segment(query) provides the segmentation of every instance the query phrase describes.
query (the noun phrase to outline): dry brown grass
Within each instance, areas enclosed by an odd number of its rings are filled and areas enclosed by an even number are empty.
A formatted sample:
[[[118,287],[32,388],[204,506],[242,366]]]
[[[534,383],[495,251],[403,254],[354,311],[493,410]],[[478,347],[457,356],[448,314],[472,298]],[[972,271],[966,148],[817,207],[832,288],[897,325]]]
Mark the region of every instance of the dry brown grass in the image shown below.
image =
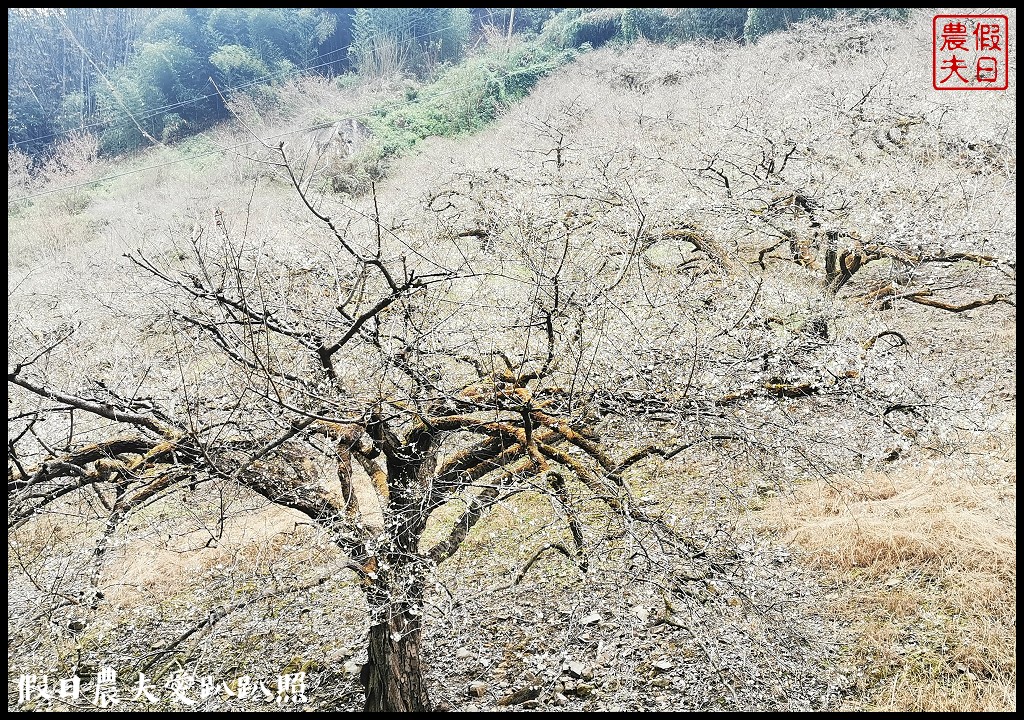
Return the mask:
[[[851,649],[861,690],[867,691],[867,709],[894,711],[1003,711],[1015,709],[1016,673],[1016,614],[1015,453],[1011,436],[1000,451],[981,456],[962,454],[830,482],[818,481],[803,486],[791,497],[778,501],[764,512],[772,525],[785,534],[786,539],[806,551],[805,560],[835,586],[831,611],[850,624],[853,637]]]
[[[172,538],[142,537],[122,546],[105,566],[101,584],[110,603],[118,610],[146,603],[163,603],[178,595],[184,589],[203,581],[210,571],[261,567],[290,555],[292,560],[298,559],[295,554],[283,551],[282,546],[303,533],[303,516],[275,505],[228,517],[215,540],[207,528],[196,529]]]

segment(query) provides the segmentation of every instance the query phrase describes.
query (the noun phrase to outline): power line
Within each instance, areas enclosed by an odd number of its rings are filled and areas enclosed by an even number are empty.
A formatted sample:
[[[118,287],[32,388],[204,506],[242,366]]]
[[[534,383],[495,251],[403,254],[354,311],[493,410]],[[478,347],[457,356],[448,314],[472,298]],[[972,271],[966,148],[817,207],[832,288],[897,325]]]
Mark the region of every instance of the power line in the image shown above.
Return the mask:
[[[140,172],[157,169],[237,149],[258,143],[266,144],[270,141],[296,134],[328,127],[339,120],[336,120],[293,130],[262,138],[257,138],[225,147],[198,153],[173,160],[102,177],[97,179],[27,195],[8,200],[8,205],[56,193],[68,191],[105,182]],[[482,81],[459,86],[433,95],[423,100],[416,99],[398,103],[393,107],[401,107],[418,104],[492,82],[494,78],[487,78]],[[510,72],[500,76],[502,80],[518,75],[534,71],[539,65]],[[353,119],[371,117],[375,111],[369,111],[362,113],[352,114],[340,119]]]

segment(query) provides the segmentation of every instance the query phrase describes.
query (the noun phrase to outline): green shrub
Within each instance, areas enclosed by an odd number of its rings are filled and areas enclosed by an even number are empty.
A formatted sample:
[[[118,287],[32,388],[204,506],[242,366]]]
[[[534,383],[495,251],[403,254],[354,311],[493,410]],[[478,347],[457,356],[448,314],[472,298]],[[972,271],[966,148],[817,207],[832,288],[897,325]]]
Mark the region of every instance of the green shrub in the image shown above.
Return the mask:
[[[737,39],[743,36],[745,23],[748,15],[748,8],[686,8],[671,19],[671,23],[674,39],[681,40],[706,39],[714,40]]]
[[[587,44],[593,47],[598,47],[613,39],[621,36],[624,10],[620,8],[608,8],[585,12],[577,7],[563,11],[550,20],[544,27],[541,37],[542,43],[558,49],[575,48]]]
[[[388,160],[406,152],[423,139],[433,136],[452,136],[480,130],[499,116],[507,107],[525,97],[540,79],[575,56],[573,51],[553,51],[532,43],[507,53],[503,51],[479,56],[444,71],[430,84],[406,86],[406,99],[379,106],[366,122],[373,138],[356,156],[346,159],[333,182],[334,190],[356,193],[367,190],[370,181],[383,175]]]
[[[270,70],[251,48],[247,48],[236,44],[229,44],[220,47],[209,56],[210,63],[218,72],[218,80],[222,83],[221,87],[229,87],[251,83],[270,74]]]
[[[743,32],[746,42],[753,42],[767,34],[786,29],[796,22],[813,18],[822,19],[830,19],[841,14],[849,15],[864,22],[870,22],[883,19],[906,20],[909,15],[909,8],[749,8]]]
[[[400,72],[410,72],[422,78],[429,76],[439,64],[458,61],[464,54],[472,27],[472,17],[469,10],[464,8],[359,8],[354,15],[352,29],[353,41],[350,51],[352,63],[364,76],[381,77]]]
[[[783,30],[803,18],[804,8],[749,8],[743,34],[746,41],[750,43],[767,34]]]
[[[86,110],[88,99],[84,93],[70,92],[62,98],[58,111],[53,119],[55,127],[62,133],[71,132],[85,124]]]
[[[167,113],[162,116],[160,132],[160,140],[165,143],[180,139],[186,136],[189,130],[188,123],[177,113]]]
[[[842,12],[848,13],[857,18],[867,21],[887,20],[906,21],[909,17],[912,8],[854,8],[850,9],[836,9]]]
[[[128,63],[113,73],[113,89],[103,88],[97,95],[100,116],[112,121],[101,135],[101,146],[104,151],[117,152],[131,150],[144,142],[143,131],[153,138],[161,138],[167,128],[172,136],[181,128],[182,118],[173,111],[189,104],[204,68],[202,60],[189,48],[169,40],[144,44],[139,53]],[[167,108],[169,112],[161,112],[160,108]],[[125,120],[126,110],[131,116]]]
[[[658,10],[650,8],[628,8],[623,11],[621,19],[621,35],[626,42],[634,42],[642,38],[651,41],[663,40],[667,18],[665,14]]]

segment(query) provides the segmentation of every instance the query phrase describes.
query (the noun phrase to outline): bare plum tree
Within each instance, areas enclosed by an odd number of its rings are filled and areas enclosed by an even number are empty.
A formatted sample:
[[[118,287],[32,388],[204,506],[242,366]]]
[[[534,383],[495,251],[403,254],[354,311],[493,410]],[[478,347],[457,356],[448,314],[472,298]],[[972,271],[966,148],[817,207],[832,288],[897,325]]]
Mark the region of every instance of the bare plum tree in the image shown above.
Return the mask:
[[[645,232],[643,216],[614,263],[594,252],[571,221],[474,260],[454,243],[428,255],[382,221],[375,197],[366,211],[349,208],[344,218],[327,216],[307,195],[280,148],[282,163],[303,203],[334,244],[334,264],[311,268],[275,261],[267,245],[233,237],[230,218],[218,212],[212,233],[198,227],[188,242],[190,257],[162,263],[136,251],[126,258],[168,294],[169,317],[201,358],[230,372],[185,401],[177,415],[110,392],[100,380],[94,397],[60,391],[32,373],[71,333],[63,333],[9,370],[9,385],[45,399],[51,407],[10,418],[21,429],[9,439],[9,528],[18,528],[74,493],[97,492],[107,513],[96,550],[91,603],[100,601],[97,580],[109,539],[126,519],[176,485],[238,483],[279,505],[298,511],[329,532],[359,579],[371,618],[364,678],[367,711],[424,711],[432,706],[420,663],[424,596],[436,566],[452,556],[487,510],[518,492],[548,493],[572,543],[548,545],[586,568],[589,518],[613,516],[621,526],[643,521],[668,541],[674,533],[636,508],[621,478],[624,471],[647,457],[681,450],[649,442],[617,458],[604,446],[595,421],[612,410],[635,416],[645,408],[644,397],[616,397],[597,368],[602,336],[612,331],[640,334],[639,314],[614,305],[632,300],[622,293]],[[39,418],[53,413],[69,419],[75,413],[105,418],[123,431],[95,442],[80,442],[72,426],[63,449],[51,448],[33,429]],[[427,523],[451,501],[463,503],[438,543],[422,546]],[[25,443],[38,437],[46,458],[34,463]],[[614,310],[623,322],[607,321]]]

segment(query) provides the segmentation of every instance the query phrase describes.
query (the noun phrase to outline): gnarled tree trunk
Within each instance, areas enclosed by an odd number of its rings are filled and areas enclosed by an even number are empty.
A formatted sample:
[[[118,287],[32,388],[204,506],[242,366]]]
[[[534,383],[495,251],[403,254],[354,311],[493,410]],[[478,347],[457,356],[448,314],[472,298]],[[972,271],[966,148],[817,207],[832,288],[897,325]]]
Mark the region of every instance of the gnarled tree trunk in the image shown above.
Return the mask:
[[[422,627],[419,616],[415,616],[406,611],[393,613],[383,622],[371,626],[369,632],[368,664],[364,667],[362,676],[366,689],[365,712],[407,712],[428,711],[432,709],[425,680],[422,673]]]

